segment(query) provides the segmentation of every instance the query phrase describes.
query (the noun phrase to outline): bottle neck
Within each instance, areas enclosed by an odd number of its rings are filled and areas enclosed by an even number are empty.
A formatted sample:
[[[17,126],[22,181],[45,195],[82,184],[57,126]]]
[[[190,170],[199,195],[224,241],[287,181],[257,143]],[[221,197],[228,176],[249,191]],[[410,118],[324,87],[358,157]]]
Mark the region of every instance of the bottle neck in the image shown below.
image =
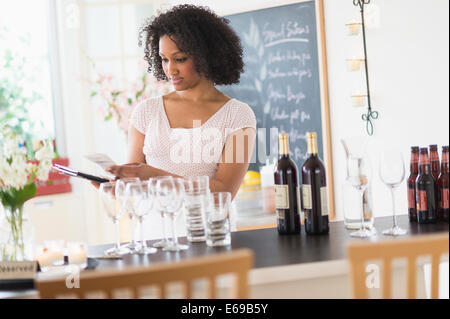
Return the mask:
[[[418,166],[419,158],[419,154],[414,152],[411,153],[410,166],[410,172],[413,174],[418,174],[418,170],[419,170]]]
[[[419,166],[417,162],[412,162],[410,165],[410,170],[411,174],[417,175],[419,170]]]
[[[317,140],[315,137],[312,137],[307,139],[307,152],[309,156],[317,156],[318,153]]]
[[[449,153],[444,151],[442,154],[441,171],[443,173],[448,173],[449,171]]]
[[[429,164],[419,164],[419,173],[422,174],[426,175],[431,173],[431,165]]]
[[[279,158],[284,158],[289,157],[289,146],[288,139],[280,139],[279,142]]]
[[[430,153],[430,161],[434,162],[438,161],[436,162],[439,162],[439,156],[437,151],[433,151],[431,152]]]

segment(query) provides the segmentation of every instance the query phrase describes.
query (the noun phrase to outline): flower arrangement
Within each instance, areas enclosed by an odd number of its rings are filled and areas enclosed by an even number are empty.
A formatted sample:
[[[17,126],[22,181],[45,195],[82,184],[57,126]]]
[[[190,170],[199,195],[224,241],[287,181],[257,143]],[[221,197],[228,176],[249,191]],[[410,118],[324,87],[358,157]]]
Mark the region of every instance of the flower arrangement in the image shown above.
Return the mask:
[[[23,207],[24,203],[35,195],[36,191],[36,184],[39,180],[44,181],[48,179],[48,175],[51,169],[52,161],[54,154],[52,144],[50,140],[44,141],[42,146],[35,152],[34,157],[38,162],[30,162],[25,145],[24,139],[14,130],[8,126],[4,126],[0,135],[0,144],[1,148],[0,155],[0,197],[1,203],[4,209],[4,214],[0,214],[0,255],[1,259],[16,260],[26,259],[25,246],[28,238],[24,238],[23,227],[24,218],[23,213]]]
[[[154,77],[147,73],[147,65],[145,61],[139,62],[139,70],[140,76],[132,83],[127,82],[124,89],[117,88],[114,75],[97,72],[95,81],[89,81],[91,84],[91,98],[99,100],[98,107],[99,112],[105,121],[114,120],[119,128],[127,135],[128,131],[130,117],[135,106],[142,101],[148,98],[168,93],[171,89],[171,85],[167,82],[159,81]],[[94,69],[95,71],[95,64],[93,64]]]

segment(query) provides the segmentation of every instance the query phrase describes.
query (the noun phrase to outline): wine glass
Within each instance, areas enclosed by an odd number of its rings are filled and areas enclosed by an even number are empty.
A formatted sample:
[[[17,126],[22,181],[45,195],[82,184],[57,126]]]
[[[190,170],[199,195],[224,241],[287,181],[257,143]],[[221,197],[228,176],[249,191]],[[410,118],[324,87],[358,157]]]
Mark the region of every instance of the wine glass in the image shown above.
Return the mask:
[[[140,234],[141,242],[139,246],[136,250],[137,253],[142,254],[149,254],[156,253],[157,249],[152,247],[148,248],[144,236],[144,232],[143,223],[144,217],[148,215],[153,205],[153,197],[149,189],[149,184],[148,180],[143,182],[138,182],[128,183],[126,187],[126,191],[127,197],[133,206],[133,211],[135,216],[139,222]]]
[[[169,176],[168,177],[162,178],[157,181],[156,190],[156,196],[158,201],[160,205],[163,209],[165,213],[169,216],[171,220],[172,240],[172,245],[166,246],[163,250],[173,251],[186,250],[189,246],[178,243],[176,232],[176,226],[175,221],[181,210],[183,204],[184,198],[184,184],[182,180],[173,178]]]
[[[382,232],[384,235],[397,236],[404,235],[408,232],[406,230],[401,228],[397,225],[396,214],[395,195],[395,191],[404,179],[405,175],[405,167],[403,158],[403,154],[399,151],[395,150],[384,150],[380,155],[379,175],[382,182],[388,186],[391,192],[392,201],[393,217],[393,225],[391,228],[387,229]]]
[[[116,243],[114,247],[105,251],[105,254],[109,256],[114,255],[123,255],[129,253],[129,250],[125,248],[120,246],[120,236],[119,221],[123,213],[120,203],[115,196],[115,187],[117,183],[113,182],[100,183],[99,191],[103,207],[107,214],[112,220],[115,225],[115,231]]]
[[[122,210],[123,208],[123,213],[127,214],[129,218],[130,222],[130,231],[131,239],[129,243],[123,245],[123,247],[130,250],[130,252],[135,252],[139,249],[138,244],[135,239],[135,219],[134,208],[128,200],[126,194],[126,187],[128,183],[133,183],[140,182],[140,179],[137,177],[131,177],[127,178],[123,178],[116,181],[116,197],[120,202]]]
[[[152,246],[158,248],[165,248],[171,245],[172,245],[172,241],[168,238],[166,230],[166,215],[164,214],[164,210],[159,203],[158,200],[155,200],[153,207],[155,211],[160,213],[162,224],[163,239],[153,244]],[[157,176],[159,177],[154,177],[149,179],[148,181],[151,185],[150,187],[153,191],[153,195],[156,199],[156,189],[157,183],[159,179],[165,178],[168,176]]]
[[[372,172],[370,163],[368,158],[351,156],[348,159],[348,180],[351,186],[355,188],[358,192],[360,196],[361,216],[361,226],[359,230],[349,234],[353,237],[365,238],[373,236],[376,234],[376,229],[373,227],[369,229],[366,229],[364,219],[364,192],[367,188],[369,184],[371,177]]]

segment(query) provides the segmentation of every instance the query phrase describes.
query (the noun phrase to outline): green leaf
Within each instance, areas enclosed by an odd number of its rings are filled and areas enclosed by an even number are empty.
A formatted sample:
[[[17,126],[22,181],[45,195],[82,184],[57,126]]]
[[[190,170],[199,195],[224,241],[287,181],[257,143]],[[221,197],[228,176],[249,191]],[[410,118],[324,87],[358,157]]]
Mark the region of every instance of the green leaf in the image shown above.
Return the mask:
[[[5,190],[0,191],[0,196],[3,206],[12,208],[13,209],[17,208],[23,205],[26,201],[30,199],[35,195],[36,191],[36,186],[33,182],[32,184],[28,184],[23,188],[19,190],[12,188]]]
[[[96,93],[98,92],[93,91],[92,91],[90,95],[92,97],[98,94]]]
[[[132,99],[130,98],[128,98],[128,104],[131,105],[132,105]]]
[[[113,115],[111,114],[113,113],[109,113],[104,119],[104,121],[108,121],[111,120]]]

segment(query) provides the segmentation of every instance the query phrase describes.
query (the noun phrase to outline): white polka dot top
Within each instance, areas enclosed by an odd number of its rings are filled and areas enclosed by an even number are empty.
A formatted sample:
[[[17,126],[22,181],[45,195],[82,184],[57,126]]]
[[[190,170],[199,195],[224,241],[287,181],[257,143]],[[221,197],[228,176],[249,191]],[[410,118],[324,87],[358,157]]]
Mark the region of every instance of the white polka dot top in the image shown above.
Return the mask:
[[[195,120],[193,129],[179,128],[171,128],[164,108],[163,97],[159,96],[145,100],[136,106],[130,118],[131,123],[137,130],[145,135],[143,151],[147,164],[170,173],[186,177],[208,175],[211,179],[215,174],[222,156],[222,151],[228,135],[242,128],[256,128],[256,120],[253,110],[246,104],[235,99],[231,99],[226,103],[204,123]]]

